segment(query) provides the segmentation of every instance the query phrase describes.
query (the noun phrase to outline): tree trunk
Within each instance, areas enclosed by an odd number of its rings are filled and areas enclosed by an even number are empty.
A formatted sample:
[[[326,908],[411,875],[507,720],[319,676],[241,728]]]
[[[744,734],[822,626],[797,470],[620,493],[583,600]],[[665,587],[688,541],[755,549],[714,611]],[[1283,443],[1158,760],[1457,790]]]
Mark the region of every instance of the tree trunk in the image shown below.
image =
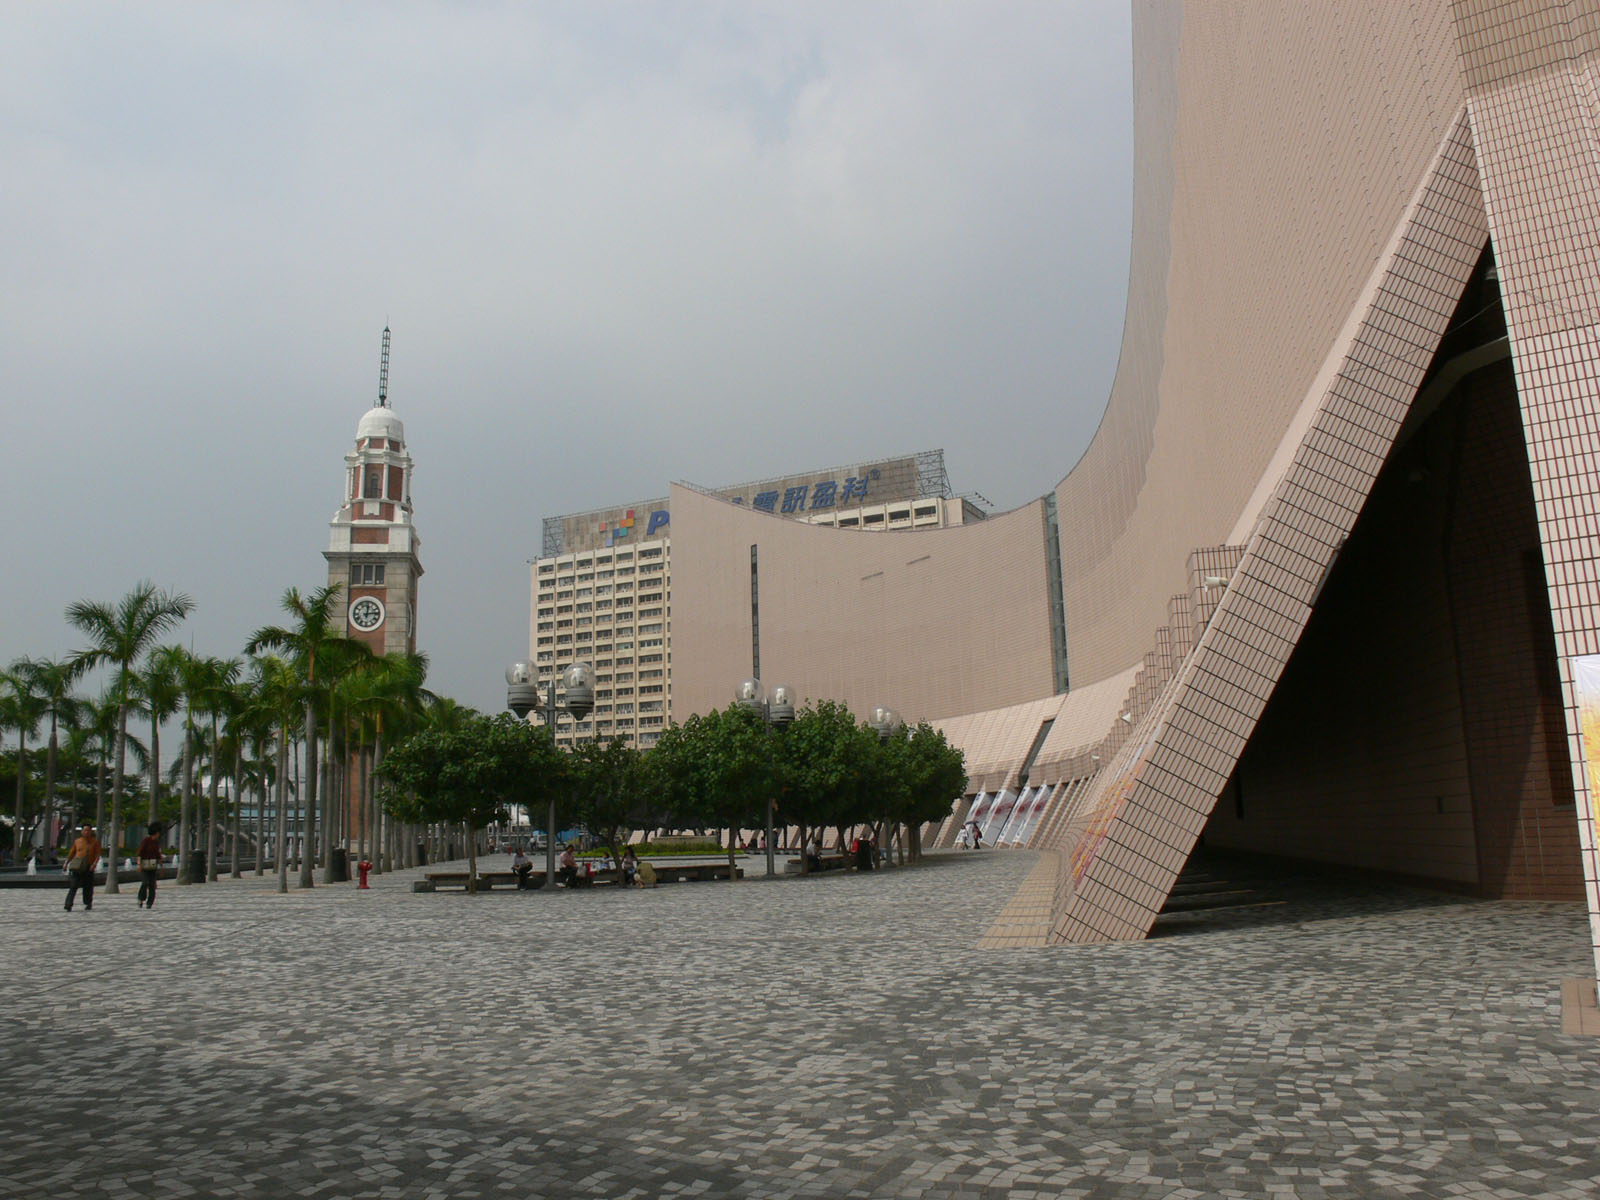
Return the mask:
[[[289,815],[289,824],[291,831],[300,831],[303,825],[303,814],[300,807],[303,802],[303,783],[301,775],[300,760],[301,743],[298,739],[290,738],[289,751],[293,757],[293,772],[291,778],[293,783],[292,798],[286,792],[286,803]],[[300,869],[301,857],[301,845],[296,834],[292,859],[292,867],[297,873]]]
[[[382,758],[382,737],[381,732],[376,736],[372,752],[368,788],[370,795],[369,803],[373,818],[375,835],[375,851],[374,860],[376,872],[381,874],[395,870],[391,850],[391,838],[392,823],[383,811],[378,799],[376,774]]]
[[[177,884],[185,886],[189,883],[189,858],[192,841],[192,823],[194,818],[193,787],[193,738],[192,713],[186,721],[182,765],[180,804],[180,819]]]
[[[336,779],[333,761],[333,726],[332,705],[330,699],[330,712],[327,725],[325,744],[319,748],[320,756],[319,760],[324,776],[321,792],[321,817],[323,828],[320,859],[324,883],[332,883],[332,855],[333,843],[338,831],[334,822],[333,802]],[[312,757],[308,750],[308,761]]]
[[[261,770],[256,817],[255,844],[255,866],[254,873],[258,878],[264,873],[265,842],[266,835],[265,810],[268,802],[270,782],[268,777],[265,756],[260,753],[266,747],[259,743],[257,747]]]
[[[95,806],[95,816],[94,827],[97,833],[104,827],[105,807],[105,787],[106,761],[103,752],[97,764],[96,775]]]
[[[26,770],[25,747],[25,733],[19,727],[19,745],[17,763],[15,798],[15,815],[13,827],[13,861],[19,864],[23,861],[22,844],[23,818]]]
[[[216,716],[213,712],[208,797],[205,874],[206,882],[214,882],[218,879],[217,860],[218,771],[218,729]]]
[[[279,740],[276,813],[276,856],[275,863],[279,893],[286,893],[288,889],[287,874],[288,868],[287,845],[287,807],[286,802],[288,786],[287,769],[289,730],[284,729]]]
[[[229,842],[230,852],[230,877],[234,879],[241,878],[239,863],[240,810],[242,797],[241,775],[242,763],[242,741],[236,739],[233,769],[233,783]]]
[[[113,772],[110,823],[110,842],[107,848],[107,864],[105,890],[108,894],[118,894],[120,890],[117,873],[117,854],[120,826],[120,810],[125,760],[127,704],[124,699],[118,706],[118,724]],[[122,690],[126,692],[126,679]]]
[[[360,813],[359,829],[357,835],[358,861],[366,861],[368,856],[370,815],[368,811],[368,799],[367,795],[368,777],[365,747],[358,747],[356,757],[360,772],[353,772],[355,785],[352,808]]]
[[[317,779],[317,731],[313,704],[308,699],[305,711],[305,743],[306,775],[301,801],[302,807],[302,835],[298,887],[305,890],[314,886],[313,872],[314,840],[316,819]]]
[[[57,714],[53,707],[51,713],[51,728],[47,754],[44,818],[44,830],[48,833],[50,820],[54,817],[55,811],[54,798],[58,749],[57,732]]]
[[[69,817],[66,829],[71,830],[76,828],[78,820],[79,800],[78,794],[79,774],[80,763],[74,763],[68,791],[69,795]],[[58,833],[57,841],[59,845],[60,838]]]
[[[160,785],[159,763],[160,757],[159,720],[154,713],[155,704],[152,698],[151,737],[149,771],[149,796],[147,825],[152,825],[157,821],[159,814],[158,804]]]

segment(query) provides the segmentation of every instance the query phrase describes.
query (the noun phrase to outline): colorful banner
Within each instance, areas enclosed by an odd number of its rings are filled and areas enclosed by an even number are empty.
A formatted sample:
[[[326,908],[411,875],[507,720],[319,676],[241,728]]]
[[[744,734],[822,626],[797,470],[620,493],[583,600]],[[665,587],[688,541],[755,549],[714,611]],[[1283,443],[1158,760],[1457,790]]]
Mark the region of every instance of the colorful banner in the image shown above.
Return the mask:
[[[1590,822],[1591,845],[1600,846],[1594,839],[1597,808],[1600,804],[1600,654],[1571,657],[1575,696],[1579,711],[1580,742],[1588,791],[1588,804],[1580,812],[1580,819]]]

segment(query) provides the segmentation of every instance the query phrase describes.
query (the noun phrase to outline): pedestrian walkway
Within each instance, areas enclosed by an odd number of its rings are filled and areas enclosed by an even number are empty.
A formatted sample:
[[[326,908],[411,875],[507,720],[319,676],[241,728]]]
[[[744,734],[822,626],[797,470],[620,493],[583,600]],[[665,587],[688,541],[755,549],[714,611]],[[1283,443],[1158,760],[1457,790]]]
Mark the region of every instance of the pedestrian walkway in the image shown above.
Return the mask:
[[[136,910],[132,888],[68,915],[51,892],[0,893],[0,1025],[12,1076],[0,1098],[1,1194],[22,1197],[450,1198],[619,1197],[1583,1197],[1600,1195],[1600,1042],[1562,1032],[1561,980],[1587,973],[1582,906],[1477,903],[1408,889],[1223,888],[1160,923],[1150,941],[1094,947],[979,946],[1043,859],[1021,852],[945,853],[914,869],[633,890],[411,894],[416,871],[278,896],[269,877],[163,889],[153,912]]]

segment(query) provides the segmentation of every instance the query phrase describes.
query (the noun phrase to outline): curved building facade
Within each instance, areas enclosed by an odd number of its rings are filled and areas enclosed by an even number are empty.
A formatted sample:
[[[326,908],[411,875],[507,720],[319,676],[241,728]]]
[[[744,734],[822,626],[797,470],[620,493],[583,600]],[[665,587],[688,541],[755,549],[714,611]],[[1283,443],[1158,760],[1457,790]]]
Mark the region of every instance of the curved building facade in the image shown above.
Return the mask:
[[[972,527],[900,534],[797,527],[681,486],[673,494],[677,641],[674,716],[724,702],[758,645],[764,678],[857,706],[891,702],[910,719],[936,719],[968,752],[973,780],[938,838],[975,819],[1000,841],[1061,851],[1053,938],[1086,942],[1145,935],[1197,841],[1380,870],[1501,897],[1586,898],[1600,951],[1592,765],[1600,749],[1584,740],[1600,645],[1600,0],[1335,0],[1310,6],[1141,1],[1135,4],[1135,191],[1129,303],[1118,371],[1096,438],[1049,495]]]

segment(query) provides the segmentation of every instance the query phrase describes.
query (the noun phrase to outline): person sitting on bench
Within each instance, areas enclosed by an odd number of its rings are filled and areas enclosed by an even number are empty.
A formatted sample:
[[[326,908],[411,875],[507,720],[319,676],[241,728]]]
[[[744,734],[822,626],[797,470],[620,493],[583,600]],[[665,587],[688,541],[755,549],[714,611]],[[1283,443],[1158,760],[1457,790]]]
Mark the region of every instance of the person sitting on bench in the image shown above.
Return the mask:
[[[577,886],[577,863],[571,847],[567,846],[563,851],[558,861],[557,879],[565,886],[569,888]]]
[[[518,881],[517,886],[519,890],[528,890],[533,861],[524,853],[523,847],[517,846],[511,861],[511,868]]]

